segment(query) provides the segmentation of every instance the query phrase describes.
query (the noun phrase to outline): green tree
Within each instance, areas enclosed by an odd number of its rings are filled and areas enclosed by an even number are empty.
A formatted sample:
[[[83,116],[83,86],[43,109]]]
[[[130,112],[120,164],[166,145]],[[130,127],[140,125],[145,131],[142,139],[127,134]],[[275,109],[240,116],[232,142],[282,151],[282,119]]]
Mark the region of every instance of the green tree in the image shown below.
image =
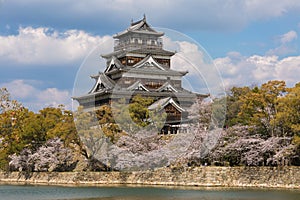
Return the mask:
[[[149,125],[149,116],[150,118],[148,107],[149,106],[153,103],[153,99],[151,98],[147,98],[143,97],[140,95],[135,95],[129,105],[129,111],[131,119],[139,126],[142,127]]]
[[[241,110],[238,115],[240,117],[247,123],[244,124],[254,125],[257,131],[267,136],[274,136],[278,134],[276,120],[275,120],[278,108],[278,104],[277,102],[278,98],[284,96],[286,89],[285,82],[281,81],[273,80],[275,81],[270,81],[262,85],[261,88],[256,87],[249,92],[240,97],[241,103],[242,101]]]
[[[80,145],[80,140],[78,136],[74,121],[74,117],[72,112],[68,110],[65,109],[63,105],[61,105],[57,108],[45,108],[39,112],[39,116],[43,119],[43,126],[45,127],[46,133],[46,140],[47,140],[59,137],[64,143],[64,145],[68,147],[76,145]]]
[[[18,135],[20,141],[16,141],[21,145],[22,143],[22,149],[19,150],[21,150],[25,147],[26,147],[32,150],[35,150],[39,147],[46,142],[46,136],[47,130],[43,125],[43,119],[38,115],[26,109],[26,113],[25,111],[22,116],[18,116],[17,118],[17,122],[15,126],[15,134]]]
[[[8,155],[15,153],[20,152],[24,146],[23,142],[20,135],[19,130],[24,120],[29,113],[29,111],[23,107],[20,103],[15,100],[11,100],[10,94],[6,88],[1,88],[0,91],[0,166],[2,169],[6,169],[8,165]]]
[[[280,126],[280,130],[282,135],[286,136],[287,135],[291,136],[296,135],[300,136],[300,83],[297,83],[294,87],[286,89],[287,93],[286,95],[278,99],[278,111],[276,114],[276,119],[275,123]]]
[[[109,138],[111,142],[115,143],[121,136],[125,134],[119,127],[115,122],[114,119],[111,107],[107,105],[104,105],[102,106],[96,110],[96,114],[98,121],[99,119],[99,124],[105,136]]]
[[[227,105],[226,110],[226,116],[225,125],[226,127],[230,127],[234,125],[241,124],[245,125],[247,124],[247,120],[237,115],[241,112],[241,107],[243,103],[242,101],[243,97],[244,96],[248,93],[251,92],[251,89],[252,88],[244,86],[246,87],[234,87],[227,93],[226,102]]]
[[[48,140],[55,138],[60,138],[66,147],[80,147],[80,143],[73,120],[73,115],[71,111],[65,110],[63,106],[56,108],[48,107],[41,110],[37,113],[30,111],[15,100],[11,100],[9,93],[4,87],[0,91],[0,163],[3,169],[8,163],[8,156],[14,154],[18,155],[24,148],[26,148],[33,152],[34,152]]]

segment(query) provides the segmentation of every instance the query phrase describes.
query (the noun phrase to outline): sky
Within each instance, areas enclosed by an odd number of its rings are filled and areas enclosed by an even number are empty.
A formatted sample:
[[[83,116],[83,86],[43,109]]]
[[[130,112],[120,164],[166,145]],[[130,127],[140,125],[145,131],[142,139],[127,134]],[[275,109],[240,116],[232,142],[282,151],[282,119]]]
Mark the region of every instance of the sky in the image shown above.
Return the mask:
[[[147,21],[153,26],[175,30],[188,36],[204,48],[211,57],[221,76],[225,87],[258,85],[270,80],[284,80],[290,88],[299,82],[300,66],[300,45],[299,41],[300,27],[300,5],[299,0],[179,0],[88,0],[0,0],[0,87],[7,87],[13,99],[17,99],[32,110],[37,111],[43,107],[64,104],[67,108],[71,108],[71,98],[76,76],[86,57],[90,55],[99,49],[99,45],[106,49],[111,49],[107,45],[112,43],[112,35],[124,30],[129,26],[132,19],[135,21],[140,20],[146,13]],[[96,59],[101,59],[99,55]]]

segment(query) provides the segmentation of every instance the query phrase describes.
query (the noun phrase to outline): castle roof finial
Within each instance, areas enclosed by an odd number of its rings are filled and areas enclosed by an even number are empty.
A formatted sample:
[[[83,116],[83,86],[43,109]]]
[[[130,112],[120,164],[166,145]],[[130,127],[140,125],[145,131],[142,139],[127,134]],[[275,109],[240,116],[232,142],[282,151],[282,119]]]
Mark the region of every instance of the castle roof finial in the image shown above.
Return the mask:
[[[143,21],[146,21],[146,17],[145,12],[143,16]]]

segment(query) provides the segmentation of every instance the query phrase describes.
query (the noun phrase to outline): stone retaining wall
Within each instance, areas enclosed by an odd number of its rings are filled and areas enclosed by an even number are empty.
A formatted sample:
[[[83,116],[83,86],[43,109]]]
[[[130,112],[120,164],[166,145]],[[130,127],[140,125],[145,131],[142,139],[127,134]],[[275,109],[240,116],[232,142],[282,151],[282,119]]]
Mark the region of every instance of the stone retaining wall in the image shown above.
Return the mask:
[[[281,188],[295,188],[300,189],[300,167],[282,167],[278,168],[262,167],[198,167],[194,168],[174,169],[167,168],[163,168],[152,171],[119,172],[43,172],[28,174],[17,172],[8,173],[0,172],[0,182],[5,183],[20,183],[43,184],[140,184],[151,185],[196,186],[211,186],[234,187],[258,187]]]

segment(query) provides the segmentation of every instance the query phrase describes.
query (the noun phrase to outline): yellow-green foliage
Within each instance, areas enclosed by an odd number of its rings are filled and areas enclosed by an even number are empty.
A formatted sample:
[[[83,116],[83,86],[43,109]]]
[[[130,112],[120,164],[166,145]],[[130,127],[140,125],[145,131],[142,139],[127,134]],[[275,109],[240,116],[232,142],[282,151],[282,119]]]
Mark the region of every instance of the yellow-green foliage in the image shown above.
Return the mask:
[[[149,125],[149,117],[150,117],[148,108],[147,107],[153,103],[153,99],[151,98],[147,98],[141,96],[141,95],[137,95],[133,97],[132,101],[129,105],[129,111],[131,119],[139,126],[144,127],[148,125]]]
[[[1,93],[3,96],[1,98],[0,127],[0,136],[1,140],[0,147],[0,162],[3,169],[8,162],[8,156],[15,153],[18,154],[24,147],[35,150],[42,145],[49,139],[57,137],[62,139],[66,146],[73,146],[73,144],[79,144],[79,139],[74,125],[72,112],[65,110],[63,106],[56,108],[45,108],[36,113],[30,111],[26,108],[22,107],[22,105],[16,101],[10,99],[7,90],[1,88]]]
[[[231,92],[227,98],[228,103],[226,125],[232,125],[239,124],[252,126],[255,131],[268,136],[291,136],[300,132],[300,82],[291,88],[287,88],[284,81],[280,81],[274,80],[275,81],[270,81],[264,84],[260,87],[248,88],[250,87],[235,88],[237,87],[232,88]]]

